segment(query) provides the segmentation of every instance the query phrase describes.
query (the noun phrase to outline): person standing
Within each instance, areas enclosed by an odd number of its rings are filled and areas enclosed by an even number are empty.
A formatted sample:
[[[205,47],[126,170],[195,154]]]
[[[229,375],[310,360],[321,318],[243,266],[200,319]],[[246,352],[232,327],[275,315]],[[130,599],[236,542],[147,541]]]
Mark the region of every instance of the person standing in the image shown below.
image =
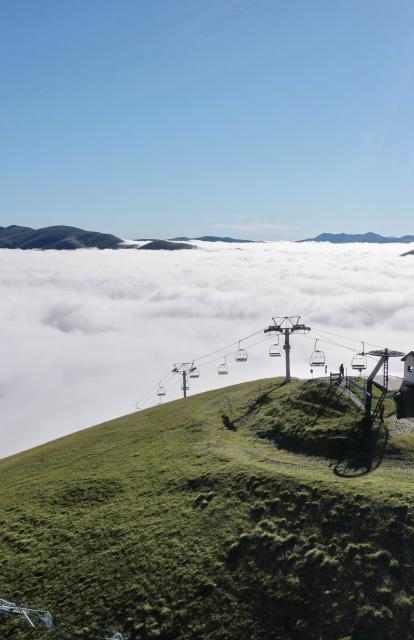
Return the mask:
[[[342,380],[344,377],[344,367],[343,363],[341,363],[339,369],[340,376],[340,380]]]
[[[383,402],[380,406],[379,410],[379,414],[380,422],[383,423],[384,421],[384,406]]]

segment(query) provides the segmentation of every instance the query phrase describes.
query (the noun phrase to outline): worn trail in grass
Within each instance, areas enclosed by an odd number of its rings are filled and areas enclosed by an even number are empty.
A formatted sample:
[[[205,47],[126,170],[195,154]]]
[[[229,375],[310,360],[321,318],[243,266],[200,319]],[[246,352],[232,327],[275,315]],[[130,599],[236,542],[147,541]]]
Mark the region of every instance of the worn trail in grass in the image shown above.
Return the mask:
[[[48,608],[56,614],[56,622],[76,638],[104,637],[118,628],[128,639],[246,639],[405,639],[413,636],[412,606],[414,595],[414,520],[411,514],[414,503],[414,435],[395,432],[391,421],[373,437],[361,439],[356,434],[361,415],[342,393],[323,381],[297,381],[285,386],[278,380],[265,380],[229,387],[160,406],[106,423],[0,461],[0,588],[2,597]],[[22,640],[38,637],[16,621],[0,619],[0,637]]]

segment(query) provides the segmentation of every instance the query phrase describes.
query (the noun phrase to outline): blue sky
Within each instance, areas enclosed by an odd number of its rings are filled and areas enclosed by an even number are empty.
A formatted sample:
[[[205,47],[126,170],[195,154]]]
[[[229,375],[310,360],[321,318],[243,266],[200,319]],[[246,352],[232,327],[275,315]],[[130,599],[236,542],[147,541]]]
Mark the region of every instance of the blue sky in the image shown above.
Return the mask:
[[[0,225],[21,224],[37,227],[60,223],[111,232],[126,237],[160,237],[209,233],[267,239],[301,238],[324,231],[414,233],[414,5],[411,0],[210,0],[206,1],[72,0],[0,0]]]

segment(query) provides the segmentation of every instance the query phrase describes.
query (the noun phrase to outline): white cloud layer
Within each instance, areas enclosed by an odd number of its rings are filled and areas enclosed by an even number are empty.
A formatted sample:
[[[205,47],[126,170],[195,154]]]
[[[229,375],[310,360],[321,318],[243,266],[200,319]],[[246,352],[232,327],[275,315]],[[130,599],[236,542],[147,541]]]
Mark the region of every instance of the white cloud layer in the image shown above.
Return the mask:
[[[277,243],[237,245],[199,243],[199,251],[166,252],[81,250],[72,252],[0,251],[0,456],[5,456],[96,423],[133,411],[136,402],[171,369],[172,363],[196,358],[266,326],[274,315],[298,314],[312,327],[404,351],[414,349],[414,256],[401,257],[402,245],[346,245]],[[283,374],[283,360],[268,358],[269,340],[250,349],[248,363],[234,363],[234,355],[229,356],[230,375],[217,377],[217,361],[202,367],[200,380],[191,381],[191,393],[246,380]],[[299,376],[309,376],[309,358],[313,345],[309,337],[297,335],[292,342],[292,374]],[[336,371],[340,362],[349,366],[352,353],[335,345],[319,343],[325,351],[329,368]],[[167,400],[180,396],[178,377],[170,376]],[[401,375],[403,363],[392,361],[391,371]],[[357,348],[357,344],[330,336],[332,340]],[[153,394],[141,406],[157,400]],[[249,342],[253,343],[264,338],[262,333]]]

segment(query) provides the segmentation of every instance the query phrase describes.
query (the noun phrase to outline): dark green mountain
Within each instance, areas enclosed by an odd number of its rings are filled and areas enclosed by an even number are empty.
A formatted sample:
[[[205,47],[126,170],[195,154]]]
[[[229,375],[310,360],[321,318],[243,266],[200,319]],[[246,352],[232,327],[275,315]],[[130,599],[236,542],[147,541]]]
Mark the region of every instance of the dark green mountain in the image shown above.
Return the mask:
[[[172,251],[186,249],[195,249],[196,247],[192,245],[187,243],[163,240],[154,240],[144,245],[140,247],[139,246],[139,250],[165,250]]]
[[[90,231],[86,231],[75,227],[65,226],[54,226],[38,229],[34,229],[27,227],[14,225],[6,227],[0,227],[0,248],[19,249],[40,249],[44,250],[51,249],[62,249],[69,250],[83,248],[116,249],[122,248],[122,240],[114,235]]]
[[[409,243],[414,242],[414,235],[407,235],[400,237],[387,237],[371,232],[363,234],[354,234],[338,233],[340,234],[323,233],[315,237],[297,241],[298,242],[328,242],[337,244],[354,243],[376,243],[380,244],[393,243]]]

